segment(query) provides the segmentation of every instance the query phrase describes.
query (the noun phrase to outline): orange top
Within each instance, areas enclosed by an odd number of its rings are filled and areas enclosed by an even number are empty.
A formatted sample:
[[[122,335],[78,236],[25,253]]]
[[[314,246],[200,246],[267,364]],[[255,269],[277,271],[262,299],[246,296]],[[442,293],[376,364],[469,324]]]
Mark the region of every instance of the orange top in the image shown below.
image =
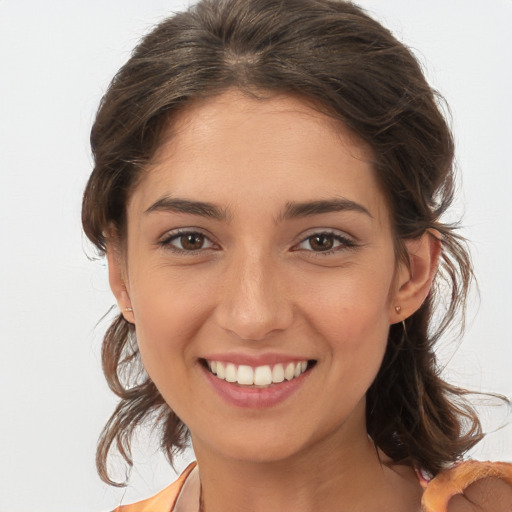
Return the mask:
[[[492,476],[501,478],[512,486],[512,463],[467,461],[440,473],[428,483],[422,482],[425,490],[422,500],[422,504],[424,512],[446,512],[448,503],[451,497],[462,492],[466,488],[477,480],[487,477]],[[152,497],[130,505],[121,505],[112,512],[172,512],[180,493],[187,478],[196,465],[193,461],[183,472],[175,482]]]
[[[194,461],[187,467],[176,481],[152,497],[136,503],[128,505],[120,505],[112,512],[171,512],[174,508],[176,501],[187,478],[196,465]]]

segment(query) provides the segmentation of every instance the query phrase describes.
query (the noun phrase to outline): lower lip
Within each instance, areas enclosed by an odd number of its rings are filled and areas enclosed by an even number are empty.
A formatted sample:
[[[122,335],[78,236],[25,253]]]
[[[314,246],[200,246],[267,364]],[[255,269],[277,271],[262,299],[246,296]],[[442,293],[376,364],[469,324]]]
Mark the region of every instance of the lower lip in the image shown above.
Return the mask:
[[[268,408],[276,405],[284,401],[299,390],[309,375],[311,369],[291,380],[280,383],[274,384],[264,388],[259,388],[239,385],[235,383],[231,383],[218,378],[201,365],[203,372],[215,391],[226,401],[231,404],[240,407],[258,409]]]

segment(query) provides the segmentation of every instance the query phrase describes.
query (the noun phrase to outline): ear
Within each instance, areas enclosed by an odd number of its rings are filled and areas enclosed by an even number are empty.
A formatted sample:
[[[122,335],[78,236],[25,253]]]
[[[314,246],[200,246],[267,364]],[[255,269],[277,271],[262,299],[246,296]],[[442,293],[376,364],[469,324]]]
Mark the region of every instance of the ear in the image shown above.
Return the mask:
[[[135,323],[128,289],[126,285],[126,279],[124,269],[124,264],[120,250],[116,242],[107,243],[107,249],[106,253],[107,257],[110,287],[117,301],[119,309],[126,320],[131,323]]]
[[[404,241],[409,262],[401,262],[399,266],[396,291],[391,305],[390,318],[390,323],[397,323],[410,316],[419,309],[428,295],[438,267],[438,263],[442,245],[440,233],[434,230],[428,230],[419,238]]]

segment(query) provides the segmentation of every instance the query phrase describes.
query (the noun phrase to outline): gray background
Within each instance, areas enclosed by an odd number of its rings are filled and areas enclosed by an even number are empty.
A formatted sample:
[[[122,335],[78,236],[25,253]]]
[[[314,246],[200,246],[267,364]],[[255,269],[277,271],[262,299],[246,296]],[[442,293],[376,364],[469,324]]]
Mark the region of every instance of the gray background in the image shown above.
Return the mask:
[[[88,134],[98,102],[109,81],[139,39],[157,20],[186,3],[160,0],[63,1],[2,0],[0,8],[0,511],[103,511],[153,493],[174,479],[174,472],[156,452],[156,442],[143,435],[136,451],[137,464],[127,491],[108,488],[99,481],[94,468],[95,439],[116,402],[103,381],[99,359],[101,337],[108,322],[97,322],[114,301],[108,287],[104,261],[89,262],[84,254],[93,254],[80,231],[80,196],[91,168]],[[448,340],[439,349],[449,379],[464,386],[512,395],[510,318],[512,314],[512,233],[511,220],[512,180],[511,149],[512,89],[512,0],[491,0],[485,4],[475,0],[432,0],[424,3],[405,0],[362,0],[358,3],[373,13],[416,51],[432,83],[445,95],[452,109],[458,161],[463,179],[455,215],[465,213],[463,233],[470,238],[482,297],[472,296],[467,333],[461,345]],[[511,425],[489,436],[474,452],[475,457],[512,460],[512,432]],[[485,428],[495,430],[507,417],[503,408],[482,407]],[[189,452],[176,466],[179,472],[192,456]]]

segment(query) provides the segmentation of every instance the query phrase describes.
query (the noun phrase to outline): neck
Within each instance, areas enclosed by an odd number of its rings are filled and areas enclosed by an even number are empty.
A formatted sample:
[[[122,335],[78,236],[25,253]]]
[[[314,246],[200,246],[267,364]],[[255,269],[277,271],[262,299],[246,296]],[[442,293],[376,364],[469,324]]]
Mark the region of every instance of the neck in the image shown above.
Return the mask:
[[[283,460],[260,462],[237,460],[212,452],[195,439],[194,446],[198,461],[202,491],[203,512],[306,512],[352,510],[371,511],[375,510],[412,511],[418,509],[421,491],[412,470],[403,466],[391,469],[385,464],[387,459],[377,451],[370,439],[365,434],[343,446],[336,436],[326,438],[316,445]]]

